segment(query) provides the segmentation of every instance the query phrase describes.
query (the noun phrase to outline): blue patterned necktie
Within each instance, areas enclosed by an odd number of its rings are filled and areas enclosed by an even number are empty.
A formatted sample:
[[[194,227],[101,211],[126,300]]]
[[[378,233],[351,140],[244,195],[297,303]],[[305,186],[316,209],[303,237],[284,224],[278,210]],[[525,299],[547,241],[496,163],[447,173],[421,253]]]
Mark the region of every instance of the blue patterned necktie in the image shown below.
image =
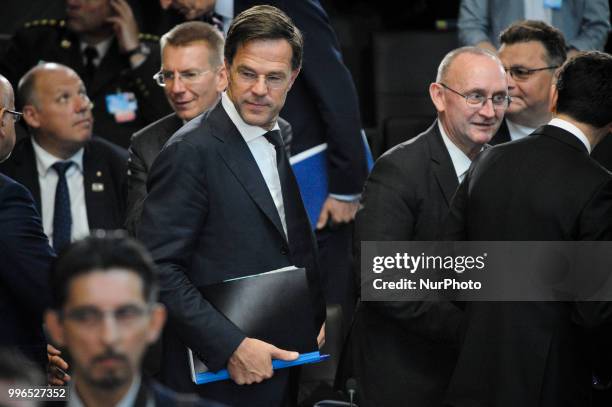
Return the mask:
[[[75,163],[72,161],[58,161],[51,166],[58,173],[58,181],[56,189],[54,210],[53,227],[53,246],[57,254],[63,248],[71,242],[71,233],[72,223],[70,197],[65,172]]]

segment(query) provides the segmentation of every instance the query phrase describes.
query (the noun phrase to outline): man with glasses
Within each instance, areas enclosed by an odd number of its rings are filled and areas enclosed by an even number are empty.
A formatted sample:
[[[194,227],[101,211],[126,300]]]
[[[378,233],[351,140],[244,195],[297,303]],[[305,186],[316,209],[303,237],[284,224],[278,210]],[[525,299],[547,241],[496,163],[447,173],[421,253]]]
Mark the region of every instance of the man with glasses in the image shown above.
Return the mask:
[[[198,393],[234,406],[277,406],[294,405],[289,369],[272,370],[271,359],[294,360],[299,354],[250,337],[219,313],[200,293],[197,288],[229,279],[262,273],[292,265],[306,268],[312,299],[316,322],[297,315],[300,322],[322,328],[326,310],[321,295],[313,234],[281,137],[278,116],[290,89],[300,71],[303,45],[302,34],[284,13],[272,6],[256,6],[237,15],[229,29],[224,49],[228,88],[217,105],[205,114],[189,122],[170,139],[155,161],[147,183],[149,195],[145,201],[138,236],[146,243],[159,267],[161,300],[169,310],[169,326],[163,337],[162,378],[173,389]],[[192,349],[211,371],[227,368],[232,380],[196,386],[190,379],[186,346]],[[321,328],[318,341],[322,344],[323,332]]]
[[[159,50],[156,43],[157,37],[140,33],[134,14],[127,0],[65,0],[66,20],[45,19],[29,22],[13,36],[0,60],[0,70],[16,88],[19,80],[27,71],[41,62],[56,62],[70,67],[77,72],[82,79],[94,104],[92,110],[100,136],[127,149],[131,134],[170,112],[160,89],[149,80],[159,67]]]
[[[500,61],[493,53],[479,48],[465,46],[446,54],[439,67],[436,81],[429,86],[430,95],[439,118],[422,134],[391,149],[377,161],[367,181],[356,220],[355,247],[359,265],[360,242],[365,241],[427,241],[436,240],[453,195],[471,163],[498,129],[509,102],[506,76]],[[358,404],[363,407],[380,407],[405,405],[424,406],[441,406],[446,387],[454,367],[462,320],[462,310],[451,302],[389,302],[379,301],[359,303],[350,339],[350,348],[346,357],[353,359],[354,371],[344,374],[353,376],[360,382]]]
[[[49,266],[55,256],[43,231],[41,220],[32,197],[25,187],[0,172],[0,332],[0,348],[7,348],[11,352],[19,351],[36,364],[42,372],[47,362],[45,347],[46,343],[42,328],[42,318],[44,310],[50,302],[50,292],[48,288]],[[10,155],[15,143],[15,122],[21,117],[21,113],[14,111],[14,96],[12,87],[7,79],[0,75],[0,163]]]
[[[157,302],[158,286],[154,272],[154,265],[148,254],[140,244],[119,234],[99,234],[74,243],[59,257],[52,270],[51,285],[53,296],[52,308],[45,315],[46,326],[54,343],[71,355],[71,389],[68,407],[122,406],[139,407],[194,406],[218,406],[218,404],[183,395],[178,395],[141,375],[141,360],[147,346],[157,339],[165,322],[166,314],[164,307]]]
[[[444,226],[444,237],[449,240],[497,241],[585,241],[612,240],[612,175],[589,157],[589,152],[612,132],[612,55],[593,51],[573,57],[561,67],[553,86],[552,105],[555,117],[526,139],[489,148],[479,156],[453,198],[449,219]],[[477,302],[467,304],[464,321],[465,330],[458,361],[449,386],[445,405],[456,407],[488,406],[497,407],[515,406],[574,407],[591,406],[591,387],[595,377],[603,387],[611,383],[610,349],[611,303],[588,301],[577,295],[576,301],[558,302]],[[541,280],[552,287],[561,287],[563,278],[549,274]],[[581,270],[581,276],[585,281],[592,278],[589,269]]]
[[[18,92],[23,104],[23,115],[31,134],[17,144],[10,159],[0,165],[0,170],[22,183],[30,190],[42,215],[44,230],[57,253],[71,241],[87,235],[94,229],[114,229],[123,227],[125,212],[125,183],[127,156],[126,151],[98,137],[92,138],[93,125],[92,106],[80,77],[70,68],[56,63],[44,63],[29,70],[20,81]]]
[[[227,86],[226,72],[223,63],[223,38],[220,32],[208,23],[198,22],[189,22],[178,25],[163,36],[160,41],[162,56],[161,70],[153,77],[156,83],[162,87],[174,112],[134,134],[129,151],[128,172],[127,216],[126,227],[131,234],[135,234],[142,210],[142,204],[146,196],[146,185],[147,175],[155,159],[168,139],[183,125],[197,116],[210,109],[219,101],[222,92]],[[290,142],[291,128],[287,122],[279,118],[279,122],[286,144]]]
[[[566,58],[566,43],[560,31],[544,22],[527,20],[514,23],[504,30],[500,36],[501,47],[498,54],[507,72],[509,93],[512,99],[512,103],[507,110],[504,122],[490,144],[497,144],[526,137],[536,129],[550,121],[552,114],[550,110],[550,100],[551,88],[556,69],[562,65]]]

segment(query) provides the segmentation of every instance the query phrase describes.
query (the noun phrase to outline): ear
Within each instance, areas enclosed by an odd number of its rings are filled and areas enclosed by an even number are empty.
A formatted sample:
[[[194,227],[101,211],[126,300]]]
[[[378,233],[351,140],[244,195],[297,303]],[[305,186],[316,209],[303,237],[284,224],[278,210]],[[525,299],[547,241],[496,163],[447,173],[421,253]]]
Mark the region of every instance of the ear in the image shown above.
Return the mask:
[[[226,68],[223,64],[219,69],[217,73],[217,80],[216,91],[218,92],[222,92],[227,88],[228,84],[227,72]]]
[[[41,126],[40,119],[38,111],[36,107],[32,105],[25,105],[22,110],[24,119],[28,125],[33,128],[38,128]]]
[[[299,75],[301,68],[294,69],[291,73],[288,89],[289,91],[293,85],[294,82],[298,75]]]
[[[443,87],[435,82],[430,84],[429,89],[430,97],[437,111],[441,112],[445,111],[445,101],[443,93]]]
[[[65,345],[64,330],[63,325],[57,312],[52,310],[45,311],[44,319],[48,334],[50,335],[52,342],[60,347],[64,347]]]
[[[556,114],[556,111],[558,99],[558,91],[554,82],[551,86],[550,90],[549,103],[549,111],[553,113],[554,114]]]
[[[169,8],[172,3],[172,0],[160,0],[160,4],[161,8],[165,10]]]
[[[165,307],[160,303],[156,303],[153,307],[151,313],[151,317],[149,323],[147,338],[148,343],[151,344],[155,342],[159,337],[166,320],[167,314]]]

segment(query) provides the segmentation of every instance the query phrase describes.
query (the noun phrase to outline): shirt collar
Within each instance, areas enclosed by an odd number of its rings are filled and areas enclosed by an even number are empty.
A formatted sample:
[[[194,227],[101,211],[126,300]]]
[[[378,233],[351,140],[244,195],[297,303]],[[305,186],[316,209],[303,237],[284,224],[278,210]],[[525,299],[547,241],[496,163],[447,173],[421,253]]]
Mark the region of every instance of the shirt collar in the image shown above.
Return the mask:
[[[217,0],[216,2],[214,11],[218,14],[224,18],[224,20],[229,19],[227,20],[232,20],[234,15],[234,0]]]
[[[239,114],[234,104],[230,99],[226,92],[222,92],[222,104],[230,119],[237,128],[239,132],[247,143],[257,138],[262,136],[269,131],[257,126],[253,126],[246,123]],[[272,130],[280,130],[280,128],[277,121],[276,121]]]
[[[83,157],[84,147],[80,148],[74,155],[65,160],[57,157],[48,152],[37,143],[34,137],[31,137],[31,140],[33,147],[36,159],[37,170],[40,175],[46,175],[52,165],[59,161],[70,161],[74,162],[77,169],[83,174]]]
[[[443,141],[448,151],[451,158],[452,163],[459,181],[462,181],[464,175],[467,171],[471,164],[471,160],[450,140],[443,127],[440,121],[438,121],[438,127],[440,132],[442,136]]]
[[[135,404],[138,393],[141,383],[141,379],[140,375],[135,376],[130,387],[128,391],[122,399],[117,403],[115,407],[131,407]],[[70,393],[70,400],[67,407],[85,407],[76,390],[73,383]]]
[[[571,133],[582,142],[585,146],[589,154],[591,153],[592,149],[589,141],[585,134],[577,127],[573,124],[565,120],[557,118],[553,118],[548,124],[553,126],[558,127]]]
[[[517,140],[525,137],[531,134],[537,129],[517,124],[506,118],[506,123],[508,127],[508,130],[510,134],[511,140]]]

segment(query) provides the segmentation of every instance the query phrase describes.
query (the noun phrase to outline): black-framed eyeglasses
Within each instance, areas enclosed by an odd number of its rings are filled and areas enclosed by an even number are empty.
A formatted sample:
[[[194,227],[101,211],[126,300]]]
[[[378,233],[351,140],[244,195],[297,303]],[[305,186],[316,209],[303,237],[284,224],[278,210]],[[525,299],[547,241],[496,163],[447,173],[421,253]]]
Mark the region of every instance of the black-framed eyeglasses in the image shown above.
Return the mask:
[[[466,95],[455,90],[449,87],[443,83],[438,83],[443,87],[448,90],[464,98],[469,108],[479,109],[485,106],[487,100],[491,100],[494,109],[499,110],[507,108],[511,102],[511,98],[505,94],[496,94],[491,97],[487,97],[481,94],[475,92],[470,94]]]
[[[0,117],[2,117],[3,118],[5,113],[11,114],[10,115],[14,122],[18,122],[21,118],[23,115],[23,113],[6,108],[0,108]]]
[[[550,66],[539,68],[530,69],[522,67],[504,67],[504,70],[511,75],[514,80],[523,81],[528,79],[533,73],[546,70],[550,70],[558,68],[560,66]]]

